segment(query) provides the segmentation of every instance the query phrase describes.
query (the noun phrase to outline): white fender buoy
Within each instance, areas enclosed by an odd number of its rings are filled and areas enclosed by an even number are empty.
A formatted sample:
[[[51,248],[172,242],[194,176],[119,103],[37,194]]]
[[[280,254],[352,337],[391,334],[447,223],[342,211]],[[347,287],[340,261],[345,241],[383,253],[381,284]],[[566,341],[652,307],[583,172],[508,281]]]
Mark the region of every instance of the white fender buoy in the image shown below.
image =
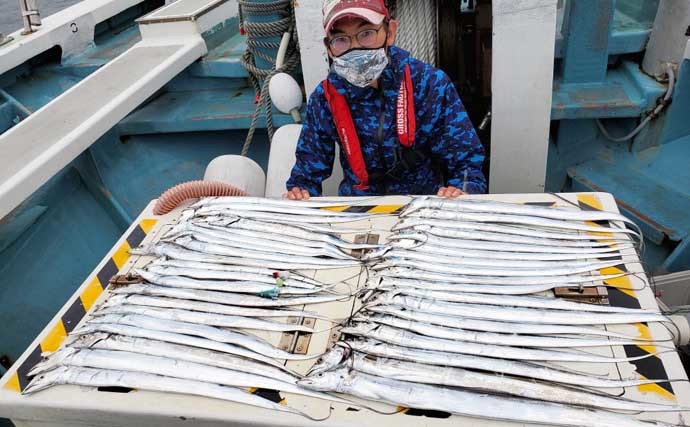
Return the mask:
[[[273,103],[278,110],[286,114],[291,114],[296,123],[301,123],[301,118],[299,111],[302,105],[303,97],[301,89],[293,77],[285,73],[279,73],[270,78],[269,89],[269,94]]]
[[[223,182],[231,185],[248,193],[249,196],[258,197],[264,196],[266,179],[263,169],[254,161],[248,157],[236,155],[225,155],[216,158],[211,161],[207,167],[204,177],[204,181],[212,181]]]
[[[281,197],[287,192],[286,183],[290,176],[296,160],[295,154],[297,145],[302,128],[301,125],[292,124],[283,126],[276,131],[272,141],[266,178],[266,191],[265,196],[272,198]],[[340,149],[336,147],[336,155],[334,163],[333,172],[330,178],[326,179],[323,184],[323,196],[337,196],[339,185],[343,178],[343,172],[339,158],[339,153]]]

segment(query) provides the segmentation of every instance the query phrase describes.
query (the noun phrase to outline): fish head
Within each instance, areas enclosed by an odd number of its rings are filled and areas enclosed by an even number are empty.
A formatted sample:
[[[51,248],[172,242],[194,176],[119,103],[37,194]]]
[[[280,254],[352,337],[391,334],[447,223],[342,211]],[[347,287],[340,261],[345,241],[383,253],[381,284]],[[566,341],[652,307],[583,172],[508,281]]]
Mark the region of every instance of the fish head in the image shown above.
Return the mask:
[[[389,303],[391,299],[395,294],[395,292],[379,292],[369,297],[364,303],[364,307],[368,309],[368,308],[376,306],[385,305]]]
[[[432,227],[425,222],[423,218],[411,217],[408,218],[403,218],[391,228],[391,232],[392,231],[399,234],[406,233],[412,233],[422,231],[427,231]]]
[[[174,226],[163,235],[160,240],[163,241],[168,242],[172,241],[176,238],[190,233],[189,226],[190,223],[186,221],[183,221]]]
[[[192,218],[196,215],[196,209],[188,208],[182,211],[180,215],[180,220],[179,218],[180,223],[186,223]]]
[[[317,391],[328,392],[343,392],[350,376],[350,369],[345,365],[339,365],[333,369],[326,371],[316,373],[298,381],[298,385],[305,388]]]
[[[422,196],[416,198],[406,205],[404,209],[400,212],[400,217],[403,218],[427,206],[430,198],[427,196]]]
[[[416,277],[415,274],[415,270],[406,267],[390,266],[385,270],[376,274],[392,278],[412,278]]]
[[[27,387],[22,392],[22,394],[32,394],[63,383],[69,372],[69,367],[62,366],[50,371],[44,372],[34,377]]]
[[[71,357],[78,353],[79,349],[68,347],[64,347],[49,355],[43,360],[35,365],[29,372],[29,376],[35,376],[43,373],[48,372],[65,365],[65,362],[69,361]]]
[[[336,344],[338,345],[346,347],[354,352],[358,352],[366,354],[376,354],[372,351],[378,347],[385,347],[386,344],[372,339],[359,337],[357,338],[353,338],[346,341],[340,341]]]
[[[369,251],[368,251],[362,256],[361,260],[366,261],[377,260],[384,256],[387,252],[391,250],[391,246],[382,246],[377,249]]]
[[[108,339],[113,335],[105,332],[95,332],[90,334],[71,336],[67,338],[68,340],[64,344],[76,348],[92,348],[100,342]]]
[[[336,344],[337,345],[345,348],[352,353],[352,352],[361,351],[366,348],[367,343],[371,340],[359,337],[356,337],[345,340],[338,341]]]
[[[135,274],[139,276],[148,282],[154,283],[159,280],[160,280],[161,276],[155,273],[139,268],[135,268],[131,271]]]
[[[394,267],[395,265],[396,264],[390,262],[386,259],[374,264],[371,264],[369,267],[371,271],[376,272],[377,275],[380,270],[386,270]]]
[[[375,274],[371,276],[366,280],[366,287],[374,289],[378,287],[383,279],[383,277]]]
[[[306,375],[310,376],[333,369],[339,365],[349,357],[351,353],[351,350],[345,347],[339,346],[334,346],[319,358]]]
[[[97,317],[109,315],[114,314],[118,314],[122,313],[125,308],[126,310],[127,305],[110,305],[106,306],[100,307],[92,313],[92,317]]]
[[[107,333],[101,332],[95,332],[86,334],[72,335],[68,336],[63,344],[65,347],[84,348],[91,348],[99,342],[107,339],[112,335]]]
[[[206,221],[209,225],[221,227],[228,227],[231,225],[240,221],[241,217],[234,215],[222,215],[224,216],[209,217],[207,221]]]
[[[131,255],[137,256],[141,256],[158,255],[156,246],[154,245],[143,245],[138,247],[129,249],[128,252]]]
[[[94,313],[88,321],[89,323],[94,324],[121,324],[127,318],[127,314],[122,314],[119,312],[117,307],[113,307],[111,313],[110,310]]]
[[[369,322],[371,317],[369,315],[360,313],[353,316],[350,320],[353,322]]]
[[[91,334],[99,331],[98,325],[92,324],[88,322],[76,328],[70,333],[70,337],[75,337],[83,335]]]
[[[110,307],[124,305],[129,295],[119,294],[113,294],[108,296],[105,300],[96,307],[96,311]]]
[[[386,314],[390,312],[389,306],[385,305],[378,305],[376,306],[368,307],[367,310],[372,313],[382,314]]]
[[[370,271],[369,279],[372,280],[384,280],[388,277],[390,277],[390,272],[392,272],[394,268],[395,267],[390,267],[388,268],[379,270],[371,272]]]
[[[377,324],[365,322],[358,322],[344,328],[340,331],[344,334],[358,336],[367,336],[379,327]]]
[[[427,207],[417,210],[412,215],[413,217],[426,218],[444,218],[446,217],[442,214],[445,212],[438,209],[425,208]]]
[[[401,218],[397,223],[392,226],[391,231],[395,232],[399,232],[399,231],[408,229],[414,226],[414,222],[406,218]]]
[[[200,208],[212,203],[219,198],[215,197],[203,197],[205,198],[201,198],[196,202],[192,204],[187,208],[190,210],[192,210]]]
[[[414,249],[419,247],[424,244],[427,239],[427,235],[423,233],[412,233],[408,234],[405,234],[393,236],[388,237],[391,242],[389,242],[389,246],[395,249]]]
[[[180,245],[185,245],[190,243],[194,241],[194,240],[191,235],[186,235],[174,239],[172,242]]]
[[[159,257],[161,258],[156,258],[152,260],[147,264],[144,267],[146,268],[155,266],[158,267],[166,267],[170,265],[172,261],[168,259],[163,257]]]

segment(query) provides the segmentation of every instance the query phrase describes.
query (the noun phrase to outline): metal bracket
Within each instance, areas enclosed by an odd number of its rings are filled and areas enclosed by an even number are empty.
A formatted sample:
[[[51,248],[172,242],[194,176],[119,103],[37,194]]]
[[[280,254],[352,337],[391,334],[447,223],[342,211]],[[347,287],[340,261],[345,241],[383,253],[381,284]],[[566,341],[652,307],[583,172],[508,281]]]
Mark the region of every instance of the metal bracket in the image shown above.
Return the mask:
[[[278,348],[284,351],[296,354],[300,354],[307,355],[311,339],[313,334],[302,332],[287,332],[282,334],[281,338],[278,345]],[[310,318],[288,317],[287,324],[292,325],[300,324],[301,319],[301,325],[313,328],[316,323],[316,319]]]
[[[609,303],[608,296],[608,292],[605,286],[599,286],[595,287],[589,287],[585,288],[573,287],[563,287],[555,288],[554,292],[556,297],[579,302],[585,302],[595,304],[606,305]]]
[[[329,337],[327,348],[330,348],[334,346],[336,342],[338,342],[341,336],[341,333],[339,329],[334,329],[331,333]]]
[[[0,46],[2,46],[13,41],[14,40],[13,37],[9,36],[5,36],[4,34],[0,33]]]
[[[372,244],[378,244],[380,239],[380,235],[376,234],[362,234],[360,235],[356,235],[354,239],[354,243],[361,244],[361,243]],[[371,251],[367,249],[358,249],[352,251],[352,255],[356,258],[361,258],[367,253]]]
[[[296,333],[296,343],[294,353],[297,354],[304,355],[308,354],[308,349],[313,334],[309,333],[301,332]],[[302,321],[302,325],[307,327],[314,328],[316,323],[316,319],[312,318],[306,318]]]
[[[291,352],[295,338],[296,333],[292,332],[286,332],[282,334],[282,335],[280,340],[278,344],[279,349],[287,352]],[[298,325],[300,318],[298,317],[288,317],[286,323],[289,325]]]

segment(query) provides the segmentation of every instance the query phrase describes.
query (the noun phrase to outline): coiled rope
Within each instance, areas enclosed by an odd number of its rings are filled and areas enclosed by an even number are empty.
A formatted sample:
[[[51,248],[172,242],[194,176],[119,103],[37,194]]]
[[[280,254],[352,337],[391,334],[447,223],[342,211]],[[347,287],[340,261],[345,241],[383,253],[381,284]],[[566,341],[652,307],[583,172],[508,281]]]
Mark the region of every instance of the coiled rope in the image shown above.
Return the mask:
[[[249,79],[256,96],[256,108],[241,154],[247,156],[253,140],[261,111],[266,110],[266,126],[269,138],[269,144],[273,137],[274,131],[272,105],[268,89],[270,80],[275,74],[293,71],[300,59],[294,11],[294,6],[292,0],[279,0],[268,2],[260,2],[248,0],[238,0],[239,7],[240,31],[247,36],[247,48],[241,59],[241,63],[249,74]],[[265,41],[266,38],[280,38],[286,33],[290,33],[290,40],[282,67],[276,68],[276,58],[267,54],[266,50],[278,50],[281,42]],[[245,16],[278,15],[280,19],[270,22],[245,22]],[[259,68],[256,63],[257,57],[271,64],[271,68]]]

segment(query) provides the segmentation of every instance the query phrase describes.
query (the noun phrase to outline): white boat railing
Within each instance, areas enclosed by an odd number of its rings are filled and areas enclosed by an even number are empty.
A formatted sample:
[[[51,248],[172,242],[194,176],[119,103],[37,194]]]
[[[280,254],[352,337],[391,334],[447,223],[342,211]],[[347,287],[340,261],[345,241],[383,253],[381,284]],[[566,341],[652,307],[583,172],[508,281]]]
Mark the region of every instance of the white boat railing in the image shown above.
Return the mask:
[[[19,0],[19,3],[23,25],[23,30],[21,34],[26,35],[34,32],[38,30],[41,25],[41,21],[40,14],[38,7],[35,0]]]
[[[47,181],[148,98],[208,51],[201,34],[237,14],[237,3],[227,0],[177,0],[175,9],[188,17],[182,21],[176,13],[172,18],[159,11],[155,20],[144,18],[138,21],[142,40],[113,60],[0,136],[0,158],[4,162],[0,172],[0,218],[3,218]]]

